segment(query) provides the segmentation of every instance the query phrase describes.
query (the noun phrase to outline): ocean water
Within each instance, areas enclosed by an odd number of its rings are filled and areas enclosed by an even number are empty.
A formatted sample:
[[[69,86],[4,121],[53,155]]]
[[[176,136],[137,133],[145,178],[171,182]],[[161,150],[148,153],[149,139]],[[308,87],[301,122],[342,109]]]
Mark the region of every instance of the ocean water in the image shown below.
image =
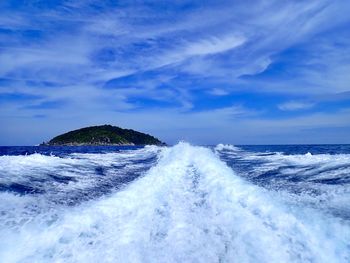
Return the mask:
[[[350,145],[237,146],[220,144],[216,146],[195,146],[182,142],[172,147],[148,146],[144,147],[0,147],[0,262],[216,262],[350,262]]]

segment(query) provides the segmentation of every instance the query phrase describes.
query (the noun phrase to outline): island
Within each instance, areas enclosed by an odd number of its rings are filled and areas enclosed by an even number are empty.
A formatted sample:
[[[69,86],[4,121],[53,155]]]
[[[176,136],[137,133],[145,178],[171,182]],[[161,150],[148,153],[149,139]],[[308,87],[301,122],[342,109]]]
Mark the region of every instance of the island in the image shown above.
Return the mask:
[[[102,125],[100,126],[95,126],[87,127],[75,130],[59,135],[55,137],[49,141],[41,144],[43,146],[97,146],[132,145],[167,145],[158,139],[148,134],[143,133],[130,129],[125,129],[118,127],[110,125]]]

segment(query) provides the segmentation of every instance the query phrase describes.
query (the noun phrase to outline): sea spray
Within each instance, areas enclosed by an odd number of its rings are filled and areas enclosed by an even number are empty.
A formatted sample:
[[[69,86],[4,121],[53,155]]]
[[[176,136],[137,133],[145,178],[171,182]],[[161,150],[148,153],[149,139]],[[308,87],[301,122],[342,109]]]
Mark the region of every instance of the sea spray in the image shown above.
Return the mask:
[[[58,205],[35,213],[23,221],[21,217],[26,213],[12,213],[10,221],[6,205],[2,206],[2,216],[1,235],[8,238],[0,243],[0,258],[6,262],[247,262],[349,262],[350,228],[348,222],[313,208],[298,206],[291,209],[286,201],[277,199],[275,193],[241,178],[210,149],[192,146],[186,143],[180,143],[171,148],[157,148],[157,161],[152,168],[119,190],[96,199],[83,202],[73,206]],[[25,195],[2,193],[2,198],[22,206],[23,211],[43,194]],[[143,153],[135,152],[134,159],[146,155],[152,149],[145,149]],[[95,185],[96,180],[88,182]]]

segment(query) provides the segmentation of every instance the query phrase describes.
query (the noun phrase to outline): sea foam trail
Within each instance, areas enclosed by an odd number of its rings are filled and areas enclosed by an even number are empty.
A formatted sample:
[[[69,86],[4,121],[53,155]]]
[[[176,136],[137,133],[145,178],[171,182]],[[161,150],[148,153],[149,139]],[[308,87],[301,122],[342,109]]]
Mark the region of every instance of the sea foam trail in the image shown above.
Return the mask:
[[[11,156],[0,156],[0,193],[5,191],[22,195],[27,194],[36,195],[39,203],[45,201],[54,205],[58,203],[65,205],[75,205],[81,202],[101,196],[122,187],[144,173],[156,162],[158,153],[161,149],[155,146],[148,146],[141,149],[133,150],[126,150],[114,153],[90,154],[92,153],[74,153],[61,157],[38,154]],[[45,209],[45,205],[40,205],[40,207]]]
[[[254,152],[244,151],[236,147],[229,145],[219,145],[214,148],[217,155],[242,177],[269,190],[279,195],[276,199],[282,199],[286,202],[293,205],[314,207],[344,219],[350,220],[350,209],[349,205],[350,195],[350,154],[313,154],[309,153],[303,154],[287,154],[279,152]]]
[[[50,221],[39,219],[14,226],[9,225],[1,226],[1,237],[6,235],[7,239],[0,241],[0,258],[5,262],[328,262],[350,262],[350,227],[346,222],[323,214],[314,210],[301,208],[297,211],[290,211],[283,203],[273,199],[268,192],[241,179],[209,149],[181,143],[173,147],[164,149],[157,164],[143,176],[131,183],[125,189],[103,199],[86,202],[73,208],[63,210]],[[46,212],[45,216],[49,217],[51,212]]]

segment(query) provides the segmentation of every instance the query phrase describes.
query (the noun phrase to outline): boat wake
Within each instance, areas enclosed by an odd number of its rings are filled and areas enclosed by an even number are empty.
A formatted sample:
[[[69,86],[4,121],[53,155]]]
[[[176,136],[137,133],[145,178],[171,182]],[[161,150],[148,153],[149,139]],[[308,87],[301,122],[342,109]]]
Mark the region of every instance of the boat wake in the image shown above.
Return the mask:
[[[118,169],[138,171],[137,167],[146,161],[136,163],[136,159],[148,160],[148,168],[118,189],[92,199],[87,199],[74,205],[63,204],[64,194],[69,195],[65,190],[46,193],[20,194],[9,191],[1,192],[0,217],[1,222],[0,234],[2,238],[0,242],[0,257],[3,262],[241,262],[350,262],[350,221],[326,213],[314,207],[302,206],[291,206],[283,199],[278,199],[273,191],[241,178],[210,148],[192,146],[186,143],[180,143],[172,147],[151,147],[128,153],[118,159],[119,165],[122,157],[127,164]],[[92,189],[102,185],[101,181],[111,183],[116,176],[112,169],[99,179],[81,179],[83,173],[76,165],[84,166],[89,171],[90,161],[99,162],[98,158],[82,154],[77,160],[73,156],[62,158],[46,156],[35,156],[45,160],[45,170],[51,165],[56,169],[58,165],[67,175],[77,174],[75,180],[67,184],[73,193],[75,188]],[[106,162],[107,156],[115,165],[117,157],[111,154],[101,157]],[[6,158],[27,158],[31,156],[22,156]],[[1,167],[5,167],[4,160]]]

